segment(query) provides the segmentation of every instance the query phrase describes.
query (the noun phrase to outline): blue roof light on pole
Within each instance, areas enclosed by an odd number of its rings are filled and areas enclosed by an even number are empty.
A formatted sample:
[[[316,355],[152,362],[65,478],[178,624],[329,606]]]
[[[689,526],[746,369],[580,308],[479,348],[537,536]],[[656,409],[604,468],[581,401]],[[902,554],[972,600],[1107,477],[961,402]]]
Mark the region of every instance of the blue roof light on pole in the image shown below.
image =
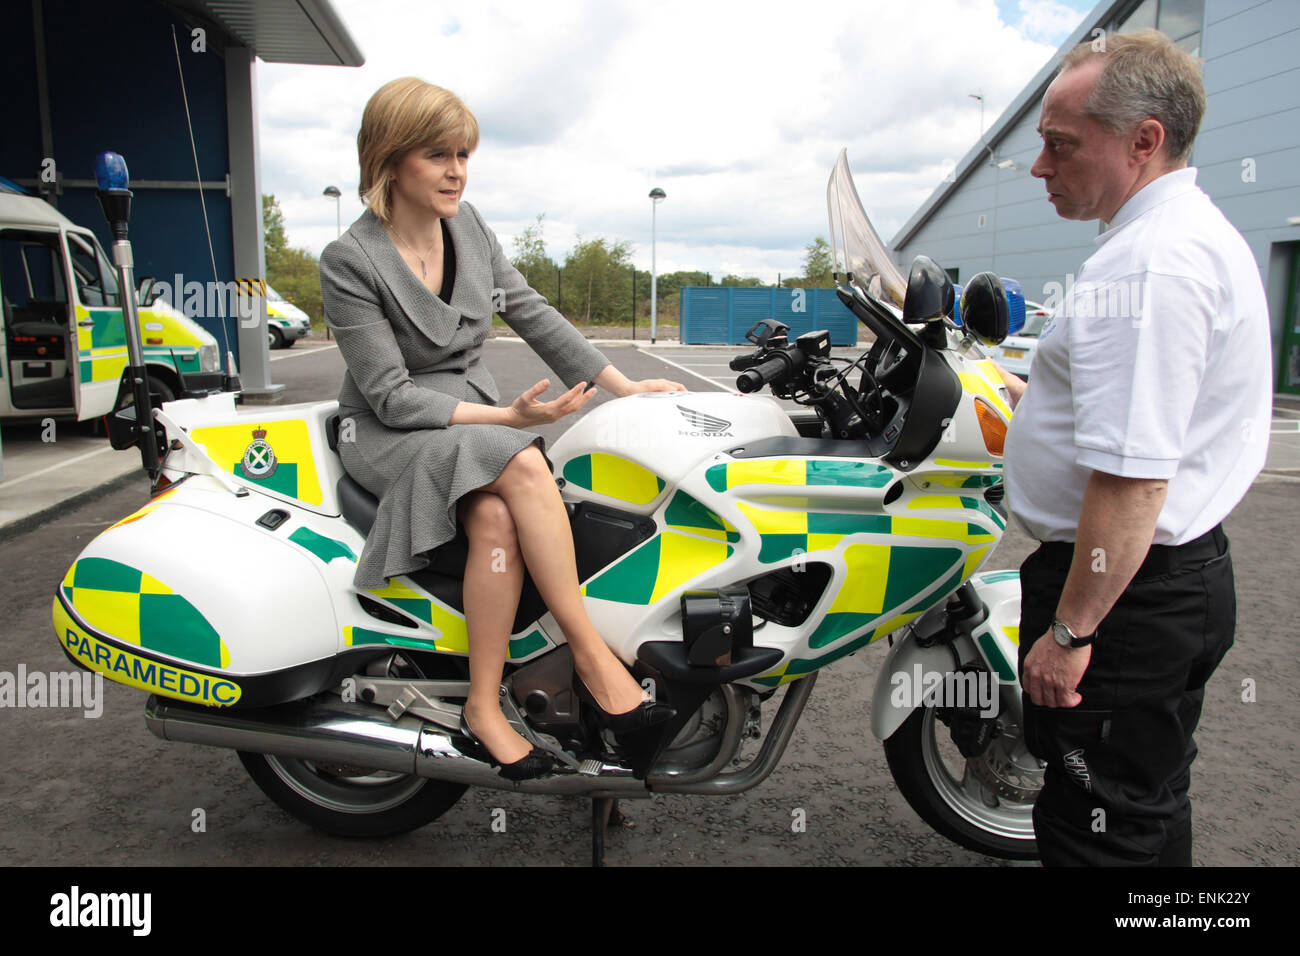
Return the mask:
[[[656,342],[657,327],[657,271],[656,248],[656,206],[666,198],[666,193],[660,187],[654,187],[648,195],[652,202],[652,272],[651,295],[651,330],[650,341],[652,345]]]

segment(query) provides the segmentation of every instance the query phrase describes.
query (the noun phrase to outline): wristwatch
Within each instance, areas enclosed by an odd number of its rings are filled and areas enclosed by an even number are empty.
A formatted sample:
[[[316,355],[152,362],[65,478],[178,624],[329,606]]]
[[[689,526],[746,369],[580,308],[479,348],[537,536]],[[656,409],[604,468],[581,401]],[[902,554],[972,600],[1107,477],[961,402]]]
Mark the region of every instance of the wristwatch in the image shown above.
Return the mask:
[[[1052,632],[1057,643],[1063,647],[1076,648],[1090,645],[1096,636],[1097,632],[1084,636],[1075,635],[1068,625],[1054,618],[1052,624]]]

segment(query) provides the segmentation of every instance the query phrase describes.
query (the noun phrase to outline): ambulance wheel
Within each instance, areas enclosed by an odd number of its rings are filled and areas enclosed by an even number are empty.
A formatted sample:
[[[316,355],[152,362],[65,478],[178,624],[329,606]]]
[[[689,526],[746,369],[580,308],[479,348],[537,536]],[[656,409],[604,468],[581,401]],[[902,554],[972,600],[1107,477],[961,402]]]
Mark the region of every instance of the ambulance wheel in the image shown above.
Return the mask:
[[[171,387],[161,380],[150,373],[147,377],[149,392],[159,396],[160,404],[173,401],[175,396]],[[134,404],[134,391],[128,391],[121,396],[116,408],[120,409]]]
[[[1042,785],[1042,765],[1025,747],[1018,727],[1003,715],[1003,732],[992,740],[982,755],[964,759],[933,707],[921,706],[884,742],[885,755],[896,784],[913,810],[934,830],[964,847],[994,857],[1016,860],[1033,860],[1038,857],[1031,810]]]
[[[279,806],[299,820],[328,833],[349,837],[386,837],[414,830],[436,819],[453,806],[468,788],[464,785],[354,766],[238,751],[239,758],[258,787]]]

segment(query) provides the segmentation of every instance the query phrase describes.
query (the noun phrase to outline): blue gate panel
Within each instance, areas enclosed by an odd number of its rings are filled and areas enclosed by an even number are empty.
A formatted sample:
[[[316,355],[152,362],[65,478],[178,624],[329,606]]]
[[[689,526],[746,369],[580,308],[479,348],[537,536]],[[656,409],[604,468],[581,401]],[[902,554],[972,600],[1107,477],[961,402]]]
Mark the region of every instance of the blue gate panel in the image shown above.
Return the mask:
[[[857,344],[857,320],[838,298],[833,289],[808,289],[688,286],[680,288],[681,323],[679,328],[683,344],[745,344],[745,333],[757,322],[771,318],[789,326],[791,339],[810,331],[824,329],[830,332],[832,344],[851,346]]]

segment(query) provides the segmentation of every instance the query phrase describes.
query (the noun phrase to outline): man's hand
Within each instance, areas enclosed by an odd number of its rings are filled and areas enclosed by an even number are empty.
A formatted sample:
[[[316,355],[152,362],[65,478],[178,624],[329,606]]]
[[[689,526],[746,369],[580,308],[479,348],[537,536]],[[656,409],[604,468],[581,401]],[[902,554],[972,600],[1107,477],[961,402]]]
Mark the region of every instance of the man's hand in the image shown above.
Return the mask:
[[[1077,706],[1083,699],[1076,691],[1090,661],[1092,649],[1091,645],[1078,648],[1066,648],[1057,643],[1050,629],[1037,640],[1026,656],[1023,672],[1022,686],[1034,704],[1045,707],[1068,708]]]
[[[509,414],[515,428],[551,423],[579,409],[594,395],[596,390],[593,385],[589,390],[586,382],[580,383],[559,397],[549,402],[539,402],[535,399],[551,385],[549,379],[543,379],[516,398],[510,407]]]
[[[989,360],[1006,384],[1010,397],[1010,403],[1013,410],[1027,387],[1027,382],[1017,375],[1008,371],[995,361]]]

